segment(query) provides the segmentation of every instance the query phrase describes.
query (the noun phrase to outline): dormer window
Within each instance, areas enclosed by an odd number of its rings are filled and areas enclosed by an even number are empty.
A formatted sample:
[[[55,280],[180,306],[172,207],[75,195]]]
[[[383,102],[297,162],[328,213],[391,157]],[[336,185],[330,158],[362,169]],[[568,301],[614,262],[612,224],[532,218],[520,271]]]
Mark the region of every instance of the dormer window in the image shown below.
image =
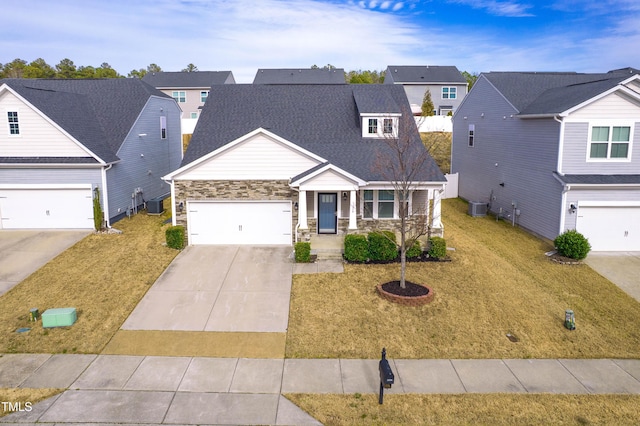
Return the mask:
[[[386,114],[388,116],[378,116],[372,117],[371,115],[362,117],[363,131],[363,137],[368,138],[376,138],[395,137],[397,133],[399,115],[390,117]]]

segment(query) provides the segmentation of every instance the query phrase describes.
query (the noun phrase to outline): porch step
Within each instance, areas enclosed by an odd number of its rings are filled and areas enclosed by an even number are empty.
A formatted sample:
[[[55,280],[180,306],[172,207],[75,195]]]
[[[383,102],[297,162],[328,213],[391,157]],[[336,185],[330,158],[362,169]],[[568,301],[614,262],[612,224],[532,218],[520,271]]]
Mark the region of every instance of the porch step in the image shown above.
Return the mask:
[[[316,234],[311,236],[310,240],[312,253],[317,255],[317,260],[342,260],[343,247],[344,243],[344,237],[339,235],[318,235]]]
[[[311,253],[317,255],[317,260],[343,260],[342,249],[313,249],[312,247]]]

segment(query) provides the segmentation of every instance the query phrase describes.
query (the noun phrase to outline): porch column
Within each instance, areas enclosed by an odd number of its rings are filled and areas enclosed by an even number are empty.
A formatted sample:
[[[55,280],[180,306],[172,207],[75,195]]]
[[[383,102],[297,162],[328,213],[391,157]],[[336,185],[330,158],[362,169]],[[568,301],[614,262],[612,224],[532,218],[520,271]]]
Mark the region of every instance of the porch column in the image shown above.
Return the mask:
[[[298,208],[298,222],[301,229],[308,229],[307,218],[306,191],[300,189],[299,193]]]
[[[433,203],[433,220],[432,227],[436,229],[442,229],[441,214],[441,198],[442,192],[439,190],[434,190]]]
[[[357,229],[356,206],[356,191],[351,189],[350,194],[350,198],[349,219],[349,223],[348,228],[351,229]]]

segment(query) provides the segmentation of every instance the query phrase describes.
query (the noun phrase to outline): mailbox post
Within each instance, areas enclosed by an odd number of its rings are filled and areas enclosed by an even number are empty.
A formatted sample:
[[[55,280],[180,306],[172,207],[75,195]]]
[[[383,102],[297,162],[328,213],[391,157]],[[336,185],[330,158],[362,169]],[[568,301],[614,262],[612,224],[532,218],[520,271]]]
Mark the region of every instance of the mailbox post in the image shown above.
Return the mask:
[[[394,383],[394,375],[387,359],[386,358],[386,348],[382,348],[382,354],[381,359],[379,363],[380,383],[379,404],[383,404],[384,388],[391,388]]]

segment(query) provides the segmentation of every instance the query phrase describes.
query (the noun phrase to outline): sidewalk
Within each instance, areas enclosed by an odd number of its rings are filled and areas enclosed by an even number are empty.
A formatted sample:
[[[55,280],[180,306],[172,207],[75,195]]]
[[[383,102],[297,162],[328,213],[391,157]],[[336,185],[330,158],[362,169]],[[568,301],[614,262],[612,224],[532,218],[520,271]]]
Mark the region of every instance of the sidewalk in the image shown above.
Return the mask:
[[[66,388],[65,392],[35,405],[30,412],[13,413],[0,419],[0,423],[78,423],[229,424],[319,424],[280,394],[290,393],[377,393],[379,389],[378,360],[342,359],[272,359],[161,357],[151,356],[10,354],[0,357],[0,388]],[[614,360],[604,359],[584,360],[562,359],[415,360],[389,359],[395,378],[395,385],[384,392],[394,394],[411,393],[428,394],[457,393],[640,394],[640,360]]]

